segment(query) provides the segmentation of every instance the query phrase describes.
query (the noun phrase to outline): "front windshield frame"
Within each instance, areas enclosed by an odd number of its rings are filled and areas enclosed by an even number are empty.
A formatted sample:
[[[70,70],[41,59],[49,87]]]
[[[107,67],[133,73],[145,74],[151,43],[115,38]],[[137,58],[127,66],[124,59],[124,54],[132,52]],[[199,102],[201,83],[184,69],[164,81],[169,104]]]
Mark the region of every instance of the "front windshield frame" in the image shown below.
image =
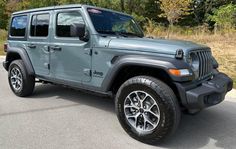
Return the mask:
[[[124,14],[120,12],[113,11],[99,8],[88,7],[87,10],[88,15],[90,18],[92,24],[96,33],[101,34],[113,35],[117,35],[127,37],[133,36],[136,37],[144,37],[144,34],[141,28],[138,24],[134,19],[132,16]],[[132,31],[122,30],[114,30],[112,29],[114,26],[108,29],[102,28],[102,30],[100,25],[100,30],[98,26],[96,26],[96,23],[100,21],[106,21],[111,24],[107,24],[109,25],[115,25],[111,23],[113,21],[104,20],[104,18],[107,16],[103,16],[106,14],[110,14],[111,16],[113,15],[112,19],[113,18],[115,20],[114,17],[119,17],[125,19],[127,19],[125,23],[129,23],[132,24],[128,27],[132,28]],[[100,15],[100,17],[103,17],[103,19],[99,18],[101,19],[99,21],[93,20],[96,19],[91,17],[93,17],[92,14],[99,15],[97,14],[102,14],[100,13],[105,13],[104,15]],[[123,22],[118,22],[118,19],[117,22],[114,23],[121,23]],[[124,25],[126,24],[122,24],[120,25]],[[110,18],[109,16],[108,18]],[[120,21],[122,21],[121,19]],[[94,12],[91,12],[92,11]]]

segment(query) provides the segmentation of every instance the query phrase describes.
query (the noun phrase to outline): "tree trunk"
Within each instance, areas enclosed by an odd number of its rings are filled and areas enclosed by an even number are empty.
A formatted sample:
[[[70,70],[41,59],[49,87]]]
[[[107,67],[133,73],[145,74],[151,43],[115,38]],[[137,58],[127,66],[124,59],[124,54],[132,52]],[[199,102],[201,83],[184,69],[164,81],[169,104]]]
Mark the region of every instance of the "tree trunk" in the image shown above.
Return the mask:
[[[167,36],[168,40],[170,38],[170,34],[172,34],[172,30],[174,22],[173,24],[173,20],[169,20],[169,24],[170,23],[168,27]]]
[[[125,11],[124,4],[124,0],[120,0],[120,5],[122,13],[123,12]]]

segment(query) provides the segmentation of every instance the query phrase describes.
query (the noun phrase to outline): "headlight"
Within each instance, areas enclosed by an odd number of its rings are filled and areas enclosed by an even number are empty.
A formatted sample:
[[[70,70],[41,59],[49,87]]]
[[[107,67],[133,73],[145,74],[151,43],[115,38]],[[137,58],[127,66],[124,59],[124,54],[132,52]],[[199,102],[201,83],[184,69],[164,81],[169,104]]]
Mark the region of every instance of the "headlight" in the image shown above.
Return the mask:
[[[200,62],[198,57],[196,53],[191,53],[190,56],[190,62],[189,63],[191,67],[194,72],[199,70],[199,68]]]
[[[197,54],[193,52],[194,53],[191,53],[189,58],[188,61],[191,68],[195,75],[195,78],[198,78],[199,72],[200,62],[199,58]]]

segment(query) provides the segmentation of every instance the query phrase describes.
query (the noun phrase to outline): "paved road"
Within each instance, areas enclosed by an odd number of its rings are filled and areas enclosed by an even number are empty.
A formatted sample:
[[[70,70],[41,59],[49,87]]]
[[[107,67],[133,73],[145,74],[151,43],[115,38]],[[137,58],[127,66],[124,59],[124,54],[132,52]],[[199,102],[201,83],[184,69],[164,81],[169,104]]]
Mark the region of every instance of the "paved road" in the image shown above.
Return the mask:
[[[159,148],[156,146],[152,146],[141,143],[129,137],[123,130],[119,124],[115,114],[113,101],[111,99],[101,98],[70,89],[48,85],[37,85],[35,91],[34,95],[28,98],[18,98],[10,91],[7,80],[7,74],[0,65],[0,149],[42,149],[51,148],[59,149],[70,148],[75,149],[79,148],[84,149],[121,149],[126,148],[130,149]],[[226,101],[219,105],[206,110],[195,116],[191,116],[183,115],[180,126],[176,134],[167,142],[160,147],[163,148],[235,148],[236,144],[236,99],[227,97]]]

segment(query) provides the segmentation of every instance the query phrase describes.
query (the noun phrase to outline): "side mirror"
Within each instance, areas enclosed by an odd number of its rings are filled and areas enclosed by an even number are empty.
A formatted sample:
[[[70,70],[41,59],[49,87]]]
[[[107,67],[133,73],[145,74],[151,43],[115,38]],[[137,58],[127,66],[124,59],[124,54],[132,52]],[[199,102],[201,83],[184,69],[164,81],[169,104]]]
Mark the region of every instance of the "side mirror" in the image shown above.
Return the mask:
[[[70,33],[71,37],[79,37],[80,40],[85,41],[87,42],[88,40],[88,36],[86,34],[86,29],[85,24],[83,24],[75,23],[71,25],[70,28]]]

